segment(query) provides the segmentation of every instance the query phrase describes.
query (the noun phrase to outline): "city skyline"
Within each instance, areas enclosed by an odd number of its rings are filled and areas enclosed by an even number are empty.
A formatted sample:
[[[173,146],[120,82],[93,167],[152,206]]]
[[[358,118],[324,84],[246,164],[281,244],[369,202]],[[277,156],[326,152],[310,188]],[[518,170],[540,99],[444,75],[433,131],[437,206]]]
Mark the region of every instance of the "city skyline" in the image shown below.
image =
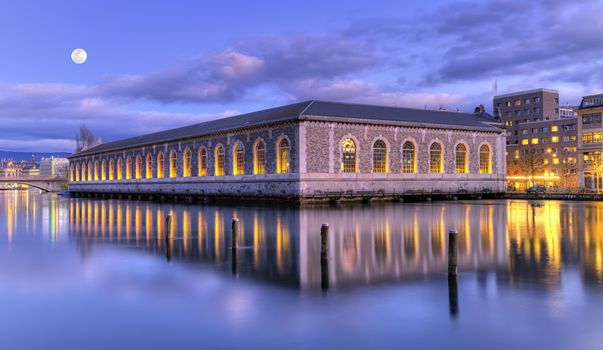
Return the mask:
[[[8,2],[0,14],[0,30],[13,34],[0,43],[0,94],[0,150],[73,152],[75,147],[74,136],[81,124],[85,124],[98,136],[109,141],[307,99],[318,99],[436,109],[442,105],[450,110],[470,111],[480,102],[490,109],[496,80],[498,88],[497,94],[540,87],[558,89],[561,96],[560,104],[578,104],[581,96],[599,92],[603,76],[588,73],[603,64],[597,57],[603,43],[603,21],[597,15],[603,8],[597,1],[535,1],[528,4],[519,1],[443,2],[383,2],[377,7],[368,2],[289,2],[286,8],[279,3],[264,1],[247,4],[234,1],[203,5],[185,1],[165,5],[136,2],[92,2],[80,3],[68,1],[57,4]],[[88,50],[88,61],[80,66],[71,62],[69,54],[78,46]]]

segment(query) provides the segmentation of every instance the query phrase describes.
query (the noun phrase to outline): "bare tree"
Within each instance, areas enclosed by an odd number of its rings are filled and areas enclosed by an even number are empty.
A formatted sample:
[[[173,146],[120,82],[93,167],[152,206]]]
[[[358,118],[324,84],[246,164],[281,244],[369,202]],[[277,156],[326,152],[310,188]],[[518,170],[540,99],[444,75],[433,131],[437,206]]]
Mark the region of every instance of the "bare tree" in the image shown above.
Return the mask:
[[[590,154],[590,160],[585,164],[587,170],[591,172],[594,176],[594,182],[596,193],[600,193],[602,185],[601,182],[601,177],[603,177],[603,158],[601,152],[594,152]]]
[[[534,179],[536,176],[543,175],[545,167],[545,159],[544,150],[536,145],[530,144],[528,147],[524,148],[519,156],[518,162],[520,168],[527,177],[526,182],[526,188],[530,186],[535,184]]]
[[[76,143],[76,152],[80,152],[89,148],[93,147],[102,143],[102,141],[100,138],[96,138],[92,132],[84,125],[81,125],[79,132],[75,137]]]

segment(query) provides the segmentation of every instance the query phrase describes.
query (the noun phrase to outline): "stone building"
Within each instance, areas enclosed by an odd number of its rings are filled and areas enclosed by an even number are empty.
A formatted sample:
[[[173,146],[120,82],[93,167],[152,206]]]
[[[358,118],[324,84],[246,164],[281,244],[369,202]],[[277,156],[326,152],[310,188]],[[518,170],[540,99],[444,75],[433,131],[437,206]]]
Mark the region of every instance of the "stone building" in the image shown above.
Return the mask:
[[[536,89],[495,96],[493,100],[495,115],[500,117],[505,126],[507,139],[507,173],[510,187],[515,190],[524,190],[533,184],[542,184],[548,187],[557,188],[574,189],[578,188],[577,118],[575,112],[570,108],[559,107],[559,94],[556,90],[544,89]]]
[[[70,156],[69,191],[75,193],[108,193],[229,197],[284,197],[297,200],[339,197],[343,198],[394,197],[413,192],[432,193],[505,192],[505,134],[494,120],[479,113],[475,114],[317,101],[307,101],[104,144]]]
[[[580,179],[580,186],[589,191],[595,191],[600,192],[603,188],[603,161],[602,157],[603,149],[603,123],[602,119],[603,111],[603,94],[598,95],[583,96],[578,112],[578,129],[579,137],[578,150],[580,155],[579,159]]]

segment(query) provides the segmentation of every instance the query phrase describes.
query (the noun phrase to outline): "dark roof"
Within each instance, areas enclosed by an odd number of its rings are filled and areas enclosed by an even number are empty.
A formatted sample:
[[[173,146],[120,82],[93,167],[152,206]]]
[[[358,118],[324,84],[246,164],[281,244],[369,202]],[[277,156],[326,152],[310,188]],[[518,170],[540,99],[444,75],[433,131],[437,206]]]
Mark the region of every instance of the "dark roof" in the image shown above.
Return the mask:
[[[292,120],[311,120],[334,119],[380,124],[389,124],[434,127],[445,127],[466,130],[474,130],[494,132],[501,132],[501,129],[489,124],[492,120],[479,114],[452,112],[370,105],[311,100],[288,105],[230,117],[213,120],[197,124],[140,136],[103,144],[72,155],[68,158],[83,156],[158,143],[162,143],[179,139],[184,139],[229,130]]]

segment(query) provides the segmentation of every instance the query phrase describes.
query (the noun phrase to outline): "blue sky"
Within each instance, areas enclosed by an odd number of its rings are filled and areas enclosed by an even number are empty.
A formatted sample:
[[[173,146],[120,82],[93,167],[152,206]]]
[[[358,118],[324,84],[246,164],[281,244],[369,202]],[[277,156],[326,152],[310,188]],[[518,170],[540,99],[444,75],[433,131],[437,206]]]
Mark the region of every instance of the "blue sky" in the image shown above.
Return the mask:
[[[579,103],[580,96],[601,91],[603,76],[603,2],[590,0],[406,1],[269,1],[265,0],[245,1],[26,1],[2,0],[0,8],[0,150],[72,151],[75,132],[84,123],[98,136],[107,141],[307,99],[323,99],[437,109],[441,106],[469,111],[481,102],[491,109],[494,81],[498,80],[498,93],[541,87],[559,89],[562,103]],[[70,52],[78,46],[88,50],[88,61],[80,66],[70,61]]]

